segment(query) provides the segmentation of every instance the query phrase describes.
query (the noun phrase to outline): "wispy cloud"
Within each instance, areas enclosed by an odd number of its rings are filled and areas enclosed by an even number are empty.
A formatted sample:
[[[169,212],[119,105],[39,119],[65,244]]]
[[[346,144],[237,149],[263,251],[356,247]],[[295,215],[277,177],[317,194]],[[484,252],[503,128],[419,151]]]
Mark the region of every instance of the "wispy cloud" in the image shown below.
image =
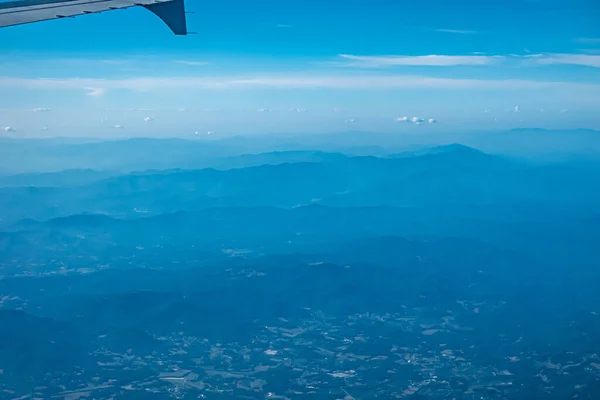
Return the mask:
[[[210,64],[207,62],[203,61],[199,61],[181,60],[175,60],[174,63],[189,66],[204,66]]]
[[[88,95],[98,96],[112,89],[122,89],[136,91],[204,89],[218,90],[248,88],[309,89],[313,88],[346,89],[430,88],[435,89],[519,89],[562,88],[571,90],[582,89],[600,90],[600,86],[586,83],[508,79],[459,79],[431,77],[415,75],[361,74],[316,75],[312,74],[292,75],[266,75],[242,77],[142,77],[121,79],[33,78],[0,77],[0,87],[11,87],[35,89],[64,90],[86,90]]]
[[[533,63],[541,65],[557,64],[586,66],[600,68],[600,56],[592,51],[585,53],[565,53],[529,54],[519,55],[515,54],[499,55],[486,55],[479,53],[471,55],[431,55],[411,56],[397,55],[373,56],[341,54],[337,57],[344,61],[334,61],[326,64],[337,66],[360,68],[372,68],[414,66],[433,66],[444,67],[467,66],[499,66],[509,62],[513,64],[524,63]],[[530,52],[525,48],[525,53]]]
[[[154,109],[150,108],[128,108],[124,110],[126,111],[133,112],[148,112],[155,111]],[[105,111],[116,111],[113,109],[105,109]]]
[[[579,52],[583,54],[600,55],[600,49],[591,49],[587,48],[589,49],[579,49]]]
[[[116,59],[103,59],[105,60],[100,60],[100,62],[110,65],[122,65],[127,63],[131,61],[130,60]]]
[[[100,96],[104,94],[106,90],[105,88],[88,86],[83,87],[83,89],[89,92],[87,93],[85,93],[89,96]]]
[[[437,29],[434,31],[442,33],[461,34],[477,34],[478,32],[473,30],[469,30],[451,29]]]
[[[115,65],[122,65],[127,64],[133,61],[133,59],[115,59],[79,58],[54,58],[50,59],[40,59],[35,62],[45,62],[65,64],[87,64],[92,62],[96,64]]]
[[[344,54],[340,54],[339,57],[349,62],[344,66],[363,67],[367,67],[371,68],[397,66],[448,66],[471,65],[488,65],[500,60],[505,58],[500,56],[466,55],[457,56],[449,55],[433,55],[411,56],[392,55],[386,56],[364,56]]]
[[[412,117],[410,118],[406,116],[395,118],[396,122],[403,123],[412,123],[418,125],[422,125],[425,121],[425,119],[418,117]],[[426,123],[432,124],[437,123],[436,119],[432,118],[428,118]]]
[[[599,38],[595,38],[583,37],[582,38],[578,38],[574,39],[574,42],[578,43],[593,44],[600,44],[600,36]]]
[[[49,112],[50,110],[50,108],[35,108],[31,110],[34,112]]]
[[[553,64],[576,65],[587,66],[591,67],[600,68],[600,55],[584,54],[549,54],[547,55],[541,54],[530,56],[539,64]]]
[[[277,24],[276,27],[279,28],[285,29],[288,28],[292,28],[292,25],[286,24]]]

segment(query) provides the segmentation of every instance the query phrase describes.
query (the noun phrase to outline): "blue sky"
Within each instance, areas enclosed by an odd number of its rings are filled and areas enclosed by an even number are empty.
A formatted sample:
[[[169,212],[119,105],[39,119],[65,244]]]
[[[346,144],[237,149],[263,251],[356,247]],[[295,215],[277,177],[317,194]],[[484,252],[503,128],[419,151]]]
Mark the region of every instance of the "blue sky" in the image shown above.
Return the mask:
[[[501,129],[517,127],[600,128],[600,3],[595,0],[403,0],[313,0],[297,1],[187,0],[189,29],[198,35],[175,37],[151,12],[138,8],[0,29],[0,126],[5,134],[28,136],[184,136],[214,132],[220,134],[326,132],[348,130],[387,131],[477,129]]]

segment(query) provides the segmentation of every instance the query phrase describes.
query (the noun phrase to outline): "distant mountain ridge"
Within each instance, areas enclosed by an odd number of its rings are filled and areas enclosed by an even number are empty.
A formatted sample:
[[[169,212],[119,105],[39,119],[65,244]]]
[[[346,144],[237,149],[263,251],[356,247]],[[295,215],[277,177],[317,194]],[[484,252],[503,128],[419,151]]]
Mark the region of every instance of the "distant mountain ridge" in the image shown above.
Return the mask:
[[[289,398],[549,399],[596,399],[592,393],[600,393],[600,308],[600,251],[600,163],[594,161],[595,135],[587,132],[548,133],[544,131],[481,132],[463,140],[452,134],[435,137],[438,127],[406,125],[406,134],[381,135],[358,132],[319,136],[176,140],[138,139],[104,142],[59,139],[43,141],[0,141],[0,171],[70,169],[62,172],[0,177],[0,396],[14,398],[188,399]],[[504,145],[513,150],[542,144],[569,157],[551,162],[512,158],[496,151]],[[591,151],[589,158],[577,150],[582,145]]]
[[[4,176],[0,176],[0,187],[54,187],[77,186],[86,184],[113,176],[118,175],[118,172],[104,171],[99,171],[91,169],[74,169],[72,170],[66,170],[58,172],[40,173],[27,173]]]
[[[415,134],[356,132],[345,132],[317,135],[255,135],[215,138],[188,139],[178,138],[135,138],[109,141],[98,139],[58,138],[40,139],[4,139],[0,151],[0,175],[36,172],[54,172],[63,170],[91,168],[102,171],[108,170],[126,172],[137,170],[182,168],[193,169],[216,166],[220,169],[232,167],[226,158],[248,154],[289,151],[315,151],[356,155],[371,155],[382,156],[452,143],[461,143],[490,153],[552,160],[567,154],[592,154],[596,159],[600,159],[600,136],[596,130],[556,130],[522,129],[506,131],[471,131],[440,134],[429,133],[425,135]],[[238,160],[236,166],[245,166]]]
[[[155,215],[183,210],[196,210],[213,207],[258,206],[274,206],[288,208],[316,203],[333,206],[428,206],[440,203],[482,205],[500,203],[527,203],[547,198],[546,204],[562,208],[574,208],[600,201],[600,178],[592,164],[588,169],[561,164],[561,173],[557,174],[556,166],[533,165],[508,158],[489,154],[461,145],[449,145],[435,148],[415,154],[389,157],[349,156],[337,153],[308,152],[280,153],[246,156],[253,160],[248,167],[219,170],[213,168],[149,171],[109,177],[74,187],[0,188],[0,217],[8,224],[24,218],[45,219],[82,213],[105,214],[120,217],[130,217],[142,214]],[[295,162],[285,161],[290,156]],[[254,165],[269,161],[273,163]]]
[[[330,207],[313,205],[289,209],[270,207],[222,207],[191,212],[187,211],[133,219],[117,219],[101,215],[76,215],[43,222],[26,221],[13,225],[10,232],[0,233],[0,265],[4,262],[13,271],[11,261],[17,257],[25,257],[40,265],[53,265],[55,260],[66,252],[74,257],[97,257],[91,264],[108,263],[103,260],[107,255],[136,254],[136,264],[147,264],[163,258],[167,264],[174,259],[196,259],[213,260],[232,257],[255,258],[263,254],[315,252],[326,253],[344,243],[373,240],[381,244],[386,237],[399,237],[419,240],[437,240],[441,238],[452,238],[482,242],[544,260],[549,264],[568,262],[574,265],[598,259],[594,238],[600,230],[597,219],[572,218],[561,214],[550,214],[552,220],[535,222],[539,216],[549,215],[547,211],[534,209],[519,211],[516,219],[511,207],[490,207],[473,210],[469,208],[345,207]],[[349,247],[340,253],[361,255],[360,245]],[[374,247],[370,245],[363,256],[376,260]],[[548,243],[560,243],[560,246],[548,247]],[[398,241],[393,246],[398,247],[406,242]]]

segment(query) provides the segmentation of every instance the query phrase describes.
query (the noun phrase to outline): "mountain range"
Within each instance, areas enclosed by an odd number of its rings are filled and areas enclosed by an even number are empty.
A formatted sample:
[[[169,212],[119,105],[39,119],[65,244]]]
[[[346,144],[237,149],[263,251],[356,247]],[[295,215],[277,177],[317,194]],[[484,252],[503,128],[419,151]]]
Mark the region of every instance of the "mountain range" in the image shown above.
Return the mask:
[[[593,156],[564,152],[552,161],[497,154],[461,144],[430,146],[426,138],[419,147],[395,137],[383,146],[363,132],[319,137],[293,138],[238,138],[194,141],[142,139],[108,142],[57,139],[30,143],[1,140],[0,167],[5,173],[0,179],[0,397],[17,398],[221,399],[306,398],[541,399],[595,399],[600,390],[599,312],[600,165]],[[565,134],[543,131],[513,131],[489,136],[558,137],[555,148]],[[591,138],[596,132],[574,132],[575,138]],[[32,160],[32,168],[23,168],[23,160]]]
[[[108,177],[89,171],[88,183],[79,173],[71,185],[0,188],[0,214],[3,224],[13,223],[23,218],[46,219],[81,213],[103,214],[120,217],[129,217],[141,214],[156,215],[184,210],[198,210],[211,207],[272,206],[287,208],[312,204],[359,207],[364,206],[486,206],[498,204],[511,204],[518,207],[543,200],[544,206],[567,212],[592,208],[600,201],[600,164],[587,166],[564,164],[535,164],[487,154],[464,146],[452,145],[414,154],[382,158],[373,156],[351,157],[340,154],[316,153],[271,153],[259,156],[249,156],[255,164],[271,160],[272,164],[222,170],[215,169],[148,171]],[[309,159],[313,162],[282,162],[289,157],[294,160]],[[53,175],[48,182],[62,179]]]

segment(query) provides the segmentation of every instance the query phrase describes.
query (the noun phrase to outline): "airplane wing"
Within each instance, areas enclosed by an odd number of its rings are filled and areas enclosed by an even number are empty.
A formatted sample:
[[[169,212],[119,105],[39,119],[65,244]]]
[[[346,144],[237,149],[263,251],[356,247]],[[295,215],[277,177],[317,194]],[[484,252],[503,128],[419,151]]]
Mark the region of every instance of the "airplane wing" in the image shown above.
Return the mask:
[[[138,6],[144,7],[156,15],[177,35],[187,35],[184,0],[19,0],[8,2],[0,2],[0,28],[9,26],[70,17]]]

